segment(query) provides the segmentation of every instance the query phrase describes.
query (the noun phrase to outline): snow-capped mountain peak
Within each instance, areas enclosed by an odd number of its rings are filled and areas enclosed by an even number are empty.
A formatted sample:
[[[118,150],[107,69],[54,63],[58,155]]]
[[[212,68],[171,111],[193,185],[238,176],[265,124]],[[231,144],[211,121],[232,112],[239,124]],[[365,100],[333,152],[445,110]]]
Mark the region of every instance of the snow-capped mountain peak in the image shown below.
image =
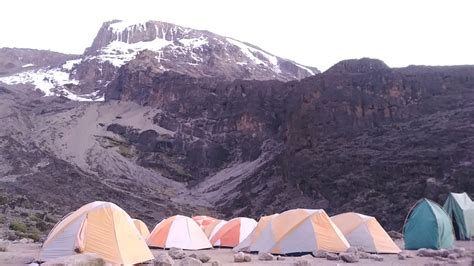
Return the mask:
[[[60,94],[75,100],[84,95],[92,100],[102,100],[103,93],[107,85],[113,80],[118,69],[132,60],[136,59],[141,52],[146,51],[152,55],[147,57],[155,61],[155,69],[161,72],[172,71],[195,77],[218,77],[230,80],[237,79],[245,79],[268,80],[273,79],[285,81],[304,78],[319,73],[318,69],[300,65],[292,61],[278,57],[255,46],[229,37],[222,36],[206,31],[183,27],[169,23],[149,20],[141,21],[129,21],[113,20],[103,24],[93,42],[80,58],[68,61],[53,67],[37,69],[24,68],[28,71],[10,77],[0,78],[0,82],[9,84],[30,83],[48,95]]]

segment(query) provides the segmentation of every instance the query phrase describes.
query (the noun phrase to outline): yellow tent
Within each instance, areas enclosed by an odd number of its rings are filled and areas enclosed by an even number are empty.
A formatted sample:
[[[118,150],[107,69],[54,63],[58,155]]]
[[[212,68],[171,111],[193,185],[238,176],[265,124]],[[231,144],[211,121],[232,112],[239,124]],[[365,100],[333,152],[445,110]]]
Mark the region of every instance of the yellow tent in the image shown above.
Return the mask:
[[[294,209],[278,214],[267,216],[261,218],[252,234],[233,250],[238,251],[261,252],[268,252],[278,254],[284,254],[310,252],[317,250],[321,250],[333,252],[343,252],[348,249],[349,244],[342,233],[331,221],[324,210],[298,209]]]
[[[97,254],[109,263],[118,264],[134,264],[154,259],[153,255],[147,246],[145,241],[138,231],[129,215],[122,209],[113,203],[96,201],[85,205],[61,220],[51,231],[43,245],[39,257],[39,261],[47,261],[54,258],[73,255],[77,253],[88,252]]]
[[[150,234],[149,230],[146,224],[142,221],[138,219],[133,219],[133,222],[137,229],[140,233],[142,237],[142,238],[146,240]]]
[[[400,248],[397,246],[386,232],[374,217],[364,215],[352,212],[348,212],[331,217],[332,222],[339,228],[346,238],[351,246],[362,247],[366,252],[385,253],[397,253],[401,252]]]

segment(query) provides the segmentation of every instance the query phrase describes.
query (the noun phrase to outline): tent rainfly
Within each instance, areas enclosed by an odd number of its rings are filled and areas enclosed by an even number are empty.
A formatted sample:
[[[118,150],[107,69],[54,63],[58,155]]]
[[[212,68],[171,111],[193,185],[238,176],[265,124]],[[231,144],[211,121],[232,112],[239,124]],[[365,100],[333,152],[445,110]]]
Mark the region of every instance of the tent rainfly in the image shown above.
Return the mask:
[[[455,233],[456,239],[461,240],[470,240],[474,235],[474,203],[469,196],[465,193],[449,193],[448,197],[443,207],[448,214],[452,220],[453,225]]]
[[[341,232],[328,216],[324,210],[302,209],[294,209],[270,216],[262,217],[256,227],[252,234],[233,250],[235,251],[264,252],[279,254],[306,253],[321,250],[332,252],[345,252],[349,247],[349,243]]]
[[[412,250],[423,248],[439,249],[444,248],[452,248],[454,243],[454,233],[451,221],[448,215],[441,206],[431,200],[425,199],[421,199],[414,205],[407,216],[403,229],[403,233],[405,242],[405,249]]]
[[[147,244],[151,247],[168,248],[174,247],[189,250],[195,250],[213,248],[203,231],[195,221],[187,216],[178,215],[167,218],[156,225],[147,240]]]
[[[211,234],[210,241],[213,246],[228,247],[235,247],[251,234],[255,227],[256,227],[257,223],[254,219],[242,217],[238,217],[231,220],[226,223],[219,229]]]
[[[362,247],[366,252],[381,253],[391,253],[396,254],[401,252],[400,248],[397,246],[383,228],[374,217],[352,212],[348,212],[331,217],[332,222],[339,228],[346,238],[351,246],[356,247]]]
[[[141,235],[136,228],[130,216],[122,209],[113,203],[97,201],[85,205],[65,217],[52,229],[42,247],[39,257],[39,261],[46,261],[60,257],[73,255],[77,253],[95,253],[100,256],[106,261],[113,264],[135,264],[154,259],[152,254]]]
[[[192,219],[200,226],[202,230],[205,230],[206,227],[218,220],[218,219],[208,216],[200,215],[202,216],[193,216]]]

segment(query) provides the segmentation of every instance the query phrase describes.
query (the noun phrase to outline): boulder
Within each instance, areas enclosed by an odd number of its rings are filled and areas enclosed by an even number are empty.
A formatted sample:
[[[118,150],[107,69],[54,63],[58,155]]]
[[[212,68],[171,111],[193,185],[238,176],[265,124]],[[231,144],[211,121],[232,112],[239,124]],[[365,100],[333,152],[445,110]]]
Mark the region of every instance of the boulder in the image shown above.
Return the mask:
[[[327,252],[321,250],[317,250],[317,251],[312,252],[313,256],[317,258],[326,258],[327,255],[326,254]]]
[[[382,261],[385,259],[381,256],[376,254],[370,254],[369,258],[376,261]]]
[[[274,260],[274,256],[272,254],[263,252],[259,252],[258,255],[258,260],[265,261],[270,261]]]
[[[48,261],[41,265],[50,266],[102,266],[106,265],[106,263],[99,255],[92,253],[85,253],[81,254],[78,254],[70,256],[62,257],[54,259]]]
[[[359,258],[362,259],[369,259],[371,255],[370,253],[364,252],[360,252],[359,250]]]
[[[172,259],[182,259],[186,257],[186,255],[183,251],[182,249],[176,248],[172,247],[174,248],[170,248],[170,250],[168,252]]]
[[[234,262],[239,263],[244,262],[245,260],[245,254],[243,252],[239,252],[235,254],[234,255]]]
[[[244,262],[251,262],[252,259],[250,255],[249,254],[245,254],[244,257]]]
[[[153,261],[153,265],[156,266],[172,266],[174,262],[170,255],[167,253],[161,253],[157,255],[156,255],[154,260]]]
[[[357,253],[353,253],[345,252],[340,254],[340,258],[345,262],[352,263],[358,262],[359,261],[359,257]]]
[[[328,260],[335,261],[340,259],[339,255],[335,253],[327,252],[326,255],[326,259]]]
[[[187,256],[189,257],[197,259],[198,257],[198,255],[194,253],[191,254]]]
[[[182,266],[201,266],[202,264],[203,263],[199,260],[195,258],[191,257],[187,257],[181,260],[180,259],[179,265]]]
[[[202,254],[198,254],[197,258],[203,263],[206,263],[211,260],[211,257],[206,254],[200,253]]]

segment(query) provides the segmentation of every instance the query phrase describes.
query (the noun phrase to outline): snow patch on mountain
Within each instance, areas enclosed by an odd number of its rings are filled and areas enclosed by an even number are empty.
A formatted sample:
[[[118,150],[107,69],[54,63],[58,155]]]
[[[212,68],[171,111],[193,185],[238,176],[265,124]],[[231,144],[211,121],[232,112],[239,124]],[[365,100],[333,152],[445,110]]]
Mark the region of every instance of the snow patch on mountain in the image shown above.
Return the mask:
[[[10,85],[25,84],[31,84],[37,89],[44,93],[45,96],[56,96],[60,95],[75,101],[104,101],[103,96],[99,96],[99,91],[89,94],[77,95],[70,91],[65,87],[68,85],[78,85],[79,81],[69,78],[69,73],[63,71],[59,68],[46,70],[42,69],[35,71],[30,71],[19,73],[15,75],[0,78],[0,82]]]
[[[146,50],[150,50],[155,52],[159,52],[165,47],[173,43],[164,39],[156,38],[152,41],[146,41],[134,43],[127,43],[119,41],[114,41],[112,42],[102,49],[100,54],[98,57],[102,62],[107,61],[116,67],[120,67],[129,61],[135,58],[137,54],[141,51]]]
[[[73,60],[69,60],[61,66],[63,70],[71,71],[74,67],[76,65],[80,64],[82,61],[82,59],[77,59]]]
[[[240,48],[240,49],[248,58],[252,60],[257,64],[259,64],[273,68],[276,73],[281,73],[281,71],[278,64],[278,58],[275,56],[267,53],[263,51],[252,47],[244,43],[231,38],[227,38],[227,41],[232,44]],[[264,57],[265,58],[267,62],[264,62],[262,57]]]

